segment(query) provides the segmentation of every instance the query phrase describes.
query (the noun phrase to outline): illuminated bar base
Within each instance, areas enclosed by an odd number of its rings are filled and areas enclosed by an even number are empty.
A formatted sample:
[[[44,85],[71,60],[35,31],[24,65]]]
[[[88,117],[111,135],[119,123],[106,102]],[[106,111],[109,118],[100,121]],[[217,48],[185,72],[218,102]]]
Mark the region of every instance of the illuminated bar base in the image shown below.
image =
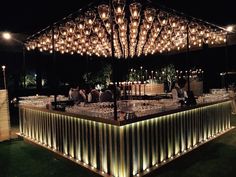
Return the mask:
[[[20,134],[26,139],[41,145],[103,176],[129,177],[130,176],[142,176],[154,170],[172,160],[188,152],[202,144],[226,132],[231,129],[230,123],[231,111],[230,101],[224,101],[190,108],[183,110],[176,110],[176,112],[168,113],[150,118],[140,120],[139,118],[130,122],[112,121],[103,122],[85,118],[81,118],[77,115],[37,108],[25,107],[20,107]]]

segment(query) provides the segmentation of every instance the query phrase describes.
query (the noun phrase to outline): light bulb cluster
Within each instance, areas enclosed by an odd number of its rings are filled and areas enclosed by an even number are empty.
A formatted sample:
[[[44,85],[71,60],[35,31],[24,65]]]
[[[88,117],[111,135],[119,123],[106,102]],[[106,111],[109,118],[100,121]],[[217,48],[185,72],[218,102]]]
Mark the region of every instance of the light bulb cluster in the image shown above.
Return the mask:
[[[125,58],[158,53],[186,50],[187,46],[187,37],[189,40],[189,48],[200,48],[203,44],[214,45],[222,44],[226,42],[226,31],[222,30],[218,28],[198,20],[194,19],[190,21],[185,17],[164,10],[151,7],[142,6],[139,2],[126,3],[126,0],[113,0],[112,3],[111,10],[109,4],[101,4],[80,14],[75,17],[68,18],[61,23],[54,27],[54,33],[50,30],[46,30],[27,41],[26,46],[27,50],[32,50],[37,49],[42,52],[44,51],[53,52],[52,38],[54,37],[55,51],[62,53],[68,53],[72,54],[77,53],[83,55],[95,55],[99,57],[108,57],[112,56],[111,34],[113,30],[114,54],[115,58]]]

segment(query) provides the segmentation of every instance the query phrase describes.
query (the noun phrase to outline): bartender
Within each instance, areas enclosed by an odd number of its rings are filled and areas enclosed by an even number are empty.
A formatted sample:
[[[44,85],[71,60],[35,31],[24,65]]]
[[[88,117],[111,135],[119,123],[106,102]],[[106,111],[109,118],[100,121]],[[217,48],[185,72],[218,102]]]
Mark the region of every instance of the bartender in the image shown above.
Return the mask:
[[[68,96],[69,98],[69,100],[73,101],[75,104],[79,99],[79,86],[75,87],[77,88],[70,88]]]
[[[183,85],[181,88],[178,83],[179,82],[175,82],[172,87],[171,93],[172,91],[172,96],[173,100],[183,102],[187,97],[188,99],[187,93],[184,89]]]

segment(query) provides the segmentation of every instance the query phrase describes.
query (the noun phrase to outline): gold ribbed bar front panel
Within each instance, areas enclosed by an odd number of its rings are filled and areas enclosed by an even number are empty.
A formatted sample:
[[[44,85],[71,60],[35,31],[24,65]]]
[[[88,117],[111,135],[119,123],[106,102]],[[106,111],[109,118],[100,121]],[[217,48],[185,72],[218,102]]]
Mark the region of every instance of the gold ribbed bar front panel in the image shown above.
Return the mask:
[[[47,111],[39,110],[31,108],[20,107],[20,132],[24,137],[36,142],[82,164],[89,167],[103,176],[117,176],[121,177],[140,176],[147,173],[151,170],[171,160],[203,143],[209,139],[229,129],[231,112],[230,101],[220,103],[196,108],[145,120],[121,126],[113,125],[79,118],[58,113],[51,113]]]

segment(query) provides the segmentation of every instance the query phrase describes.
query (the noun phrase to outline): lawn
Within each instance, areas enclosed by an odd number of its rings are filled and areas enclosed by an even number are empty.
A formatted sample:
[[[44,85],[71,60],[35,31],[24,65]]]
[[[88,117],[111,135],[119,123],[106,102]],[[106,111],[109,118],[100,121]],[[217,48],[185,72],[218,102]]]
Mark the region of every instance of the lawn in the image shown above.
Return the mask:
[[[89,177],[97,177],[99,176],[89,171],[51,153],[44,149],[30,144],[24,143],[25,142],[19,139],[0,143],[0,177]],[[236,165],[236,128],[226,134],[202,146],[190,153],[170,163],[147,176],[148,177],[232,177],[236,176],[235,163]],[[236,125],[236,115],[232,119],[232,125]]]
[[[73,163],[59,157],[58,157],[44,149],[40,147],[34,145],[28,144],[21,140],[16,140],[0,143],[0,177],[89,177],[99,177],[98,175],[94,174],[87,170]]]

